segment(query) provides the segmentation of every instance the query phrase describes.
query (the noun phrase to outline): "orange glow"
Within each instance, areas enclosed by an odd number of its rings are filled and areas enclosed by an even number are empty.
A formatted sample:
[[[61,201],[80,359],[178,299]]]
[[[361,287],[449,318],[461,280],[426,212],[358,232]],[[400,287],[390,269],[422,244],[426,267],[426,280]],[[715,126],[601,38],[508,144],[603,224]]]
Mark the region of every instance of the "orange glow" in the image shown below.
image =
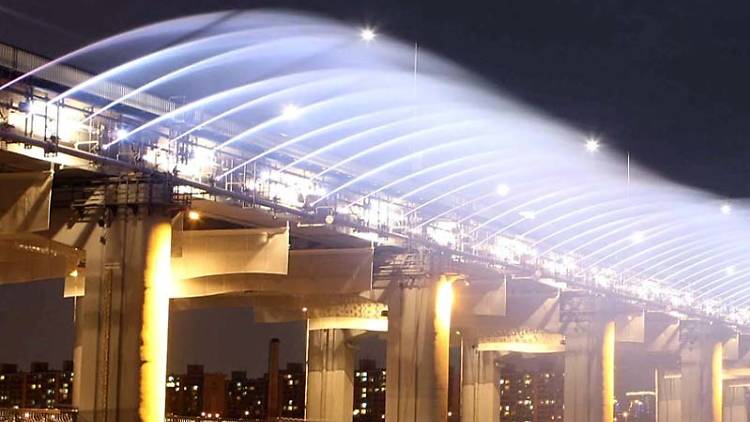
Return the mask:
[[[148,242],[146,265],[144,273],[144,293],[143,324],[141,332],[141,346],[140,350],[141,364],[140,372],[141,394],[139,409],[140,420],[148,422],[163,421],[165,412],[165,387],[167,352],[167,341],[169,302],[169,295],[171,280],[171,226],[168,221],[154,224]]]
[[[602,421],[607,422],[613,422],[614,418],[614,403],[615,399],[614,384],[615,343],[615,321],[608,321],[604,328],[602,349],[603,383],[603,410]]]
[[[723,414],[723,345],[721,342],[717,342],[714,346],[712,357],[712,383],[713,395],[712,399],[713,415],[713,422],[722,422]]]
[[[201,219],[201,216],[199,212],[194,210],[190,210],[188,213],[188,219],[192,221],[197,221]]]

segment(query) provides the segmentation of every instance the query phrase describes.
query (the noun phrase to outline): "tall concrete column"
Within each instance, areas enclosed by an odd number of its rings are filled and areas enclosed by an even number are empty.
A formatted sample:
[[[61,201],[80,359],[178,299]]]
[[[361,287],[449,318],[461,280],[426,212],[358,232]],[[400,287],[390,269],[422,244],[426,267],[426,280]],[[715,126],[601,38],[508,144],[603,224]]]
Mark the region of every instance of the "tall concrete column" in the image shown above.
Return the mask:
[[[94,222],[75,224],[60,236],[76,236],[76,242],[86,249],[86,279],[84,296],[77,299],[74,359],[74,404],[79,410],[79,422],[121,421],[162,421],[164,417],[169,295],[171,276],[170,254],[171,242],[171,224],[167,215],[144,206],[118,206],[108,208],[99,225]]]
[[[478,351],[475,346],[466,341],[463,346],[463,376],[461,388],[461,422],[496,422],[500,420],[500,405],[499,372],[495,360],[497,352],[487,351]]]
[[[311,420],[318,420],[330,422],[351,422],[353,417],[353,378],[355,354],[355,350],[351,342],[351,336],[348,330],[334,329],[308,331],[307,418]]]
[[[451,311],[453,293],[450,279],[442,275],[438,280],[426,280],[414,286],[399,285],[394,287],[389,299],[387,349],[386,420],[390,422],[410,422],[423,421],[438,422],[447,420],[448,406],[448,394],[449,346]]]
[[[661,369],[656,369],[657,418],[658,422],[681,422],[681,377],[679,373],[674,371],[668,371]]]
[[[748,384],[746,382],[734,383],[727,382],[724,387],[723,404],[723,422],[748,422],[748,411],[747,388]]]
[[[681,349],[680,353],[681,391],[681,414],[683,422],[722,422],[722,402],[723,384],[722,386],[723,356],[722,343],[715,333],[715,327],[705,323],[694,321],[682,321],[680,328]]]
[[[612,304],[603,298],[590,296],[584,293],[570,292],[561,297],[561,321],[564,325],[565,344],[564,419],[568,421],[585,422],[612,422],[614,417],[614,365],[615,327]]]

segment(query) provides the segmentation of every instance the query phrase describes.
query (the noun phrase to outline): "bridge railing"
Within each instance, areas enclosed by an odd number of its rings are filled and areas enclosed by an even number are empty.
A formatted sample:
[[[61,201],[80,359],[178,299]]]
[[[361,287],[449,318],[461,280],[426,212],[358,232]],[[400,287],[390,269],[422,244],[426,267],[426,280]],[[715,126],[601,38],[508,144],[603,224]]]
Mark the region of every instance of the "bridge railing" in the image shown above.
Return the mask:
[[[73,409],[46,409],[0,408],[0,422],[77,422],[77,410]]]
[[[253,418],[243,419],[245,418],[235,418],[213,417],[199,416],[195,417],[191,416],[178,416],[170,415],[165,417],[165,422],[315,422],[309,419],[287,418],[259,419]]]

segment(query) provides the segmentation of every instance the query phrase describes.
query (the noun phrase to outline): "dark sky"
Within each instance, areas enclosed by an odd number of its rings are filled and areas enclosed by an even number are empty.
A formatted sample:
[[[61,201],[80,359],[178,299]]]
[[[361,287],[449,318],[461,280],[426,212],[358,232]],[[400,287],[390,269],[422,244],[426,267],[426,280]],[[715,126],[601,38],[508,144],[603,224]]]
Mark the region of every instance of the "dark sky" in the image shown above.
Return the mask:
[[[505,1],[313,0],[298,1],[202,0],[68,0],[64,1],[0,0],[0,40],[51,56],[142,24],[193,13],[239,8],[279,7],[317,11],[358,25],[373,24],[381,31],[420,45],[468,67],[492,83],[541,110],[602,138],[608,147],[630,152],[634,160],[672,179],[734,198],[750,195],[747,183],[750,123],[750,4],[746,1],[616,1],[606,0],[576,1],[534,0]],[[192,347],[209,362],[216,347],[246,347],[248,343],[234,344],[208,327],[216,318],[234,322],[239,330],[247,317],[230,311],[193,313],[172,318],[175,330],[202,328]],[[34,300],[44,312],[34,313],[20,306],[11,311],[26,315],[9,326],[0,319],[0,333],[22,334],[23,328],[36,330],[41,338],[57,335],[38,318],[57,318],[67,306],[61,301],[53,308],[50,290],[39,287]],[[20,353],[1,352],[0,361],[15,359]],[[33,349],[23,339],[21,351]],[[222,361],[231,367],[247,363]],[[242,353],[233,354],[231,359],[242,360]],[[271,335],[263,330],[261,342]],[[0,309],[5,320],[10,311]],[[254,336],[239,337],[251,342]]]

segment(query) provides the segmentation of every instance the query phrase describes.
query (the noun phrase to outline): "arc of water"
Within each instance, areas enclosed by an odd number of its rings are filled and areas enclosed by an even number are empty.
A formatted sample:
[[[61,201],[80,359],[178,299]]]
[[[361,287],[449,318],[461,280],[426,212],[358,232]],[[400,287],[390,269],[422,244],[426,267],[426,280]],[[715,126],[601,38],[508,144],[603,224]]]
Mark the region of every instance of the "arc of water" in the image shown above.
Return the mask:
[[[250,164],[263,157],[276,151],[277,151],[288,143],[282,143],[276,147],[272,147],[234,167],[221,174],[217,179],[220,180],[243,166]],[[329,169],[335,167],[341,166],[355,158],[354,156],[353,156],[341,161],[328,168]],[[396,138],[383,144],[378,145],[384,145],[390,143],[399,143],[401,138],[412,135],[411,134]],[[236,138],[247,136],[245,132],[254,131],[256,128],[252,128],[236,136]],[[316,178],[322,177],[325,171],[314,176]],[[225,142],[224,145],[234,141],[234,138]]]
[[[615,268],[620,266],[626,262],[629,262],[646,254],[677,242],[681,242],[698,236],[702,236],[704,232],[710,232],[711,228],[703,228],[700,230],[692,232],[688,234],[676,237],[666,241],[659,242],[648,248],[644,249],[639,252],[629,256],[613,264],[610,268]],[[682,221],[666,225],[666,229],[663,228],[652,235],[648,236],[656,237],[672,230],[686,225],[686,222]],[[604,260],[636,245],[631,243],[631,244],[610,254],[587,267],[586,272]],[[589,254],[586,258],[598,254],[600,251],[608,248],[609,246]],[[631,240],[627,238],[616,242],[618,244]],[[674,248],[669,250],[674,252]],[[650,230],[656,230],[658,227]]]
[[[329,166],[322,171],[315,175],[315,178],[320,178],[336,169],[341,167],[351,162],[380,150],[382,150],[397,145],[409,140],[435,132],[439,132],[454,127],[458,127],[475,124],[484,120],[480,118],[475,119],[452,121],[452,122],[415,130],[407,134],[399,136],[377,144],[373,147],[367,148],[352,155]]]
[[[588,265],[583,271],[587,272],[608,259],[621,253],[626,250],[638,246],[629,238],[625,238],[605,246],[585,256],[582,261],[586,261],[593,256],[598,254],[603,251],[619,245],[623,243],[628,243],[625,247],[617,249]],[[670,244],[683,239],[677,238],[670,241],[658,243],[650,248],[647,248],[633,255],[610,266],[612,268],[616,268],[624,262],[627,262],[661,247],[667,244]],[[659,236],[668,230],[664,228],[659,229],[658,227],[653,229],[643,230],[651,237]],[[671,224],[667,224],[666,227],[673,228],[680,223],[673,223]]]
[[[485,152],[481,152],[441,162],[440,163],[423,168],[415,172],[411,172],[404,176],[387,183],[350,202],[346,207],[347,208],[366,200],[374,195],[417,177],[426,174],[470,160],[482,157],[486,157],[489,154]],[[488,153],[491,155],[500,153],[500,151],[495,151]]]
[[[730,250],[720,254],[715,254],[714,259],[718,259],[720,257],[726,257],[728,254],[731,259],[726,258],[719,260],[715,263],[701,270],[695,272],[686,277],[679,283],[673,283],[673,285],[680,285],[689,280],[694,279],[706,273],[717,272],[717,269],[725,271],[728,266],[742,261],[742,259],[738,259],[735,257],[746,255],[742,252],[738,252],[735,248],[729,248]],[[681,287],[680,291],[686,291],[706,280],[706,277],[701,277],[696,280],[692,281]]]
[[[625,280],[644,278],[657,278],[661,271],[654,273],[650,273],[656,268],[662,267],[668,262],[677,259],[677,262],[663,269],[663,271],[668,271],[681,265],[687,262],[691,262],[696,257],[702,257],[714,251],[708,251],[702,254],[694,255],[694,248],[699,245],[705,248],[706,242],[702,239],[698,239],[690,242],[686,242],[679,246],[662,252],[644,260],[639,263],[641,265],[655,260],[655,263],[639,271]],[[632,265],[623,271],[628,272],[637,265]],[[658,260],[665,255],[667,255],[666,259]],[[680,259],[687,254],[688,258]]]
[[[705,263],[716,259],[717,256],[721,256],[721,254],[717,254],[713,251],[714,253],[707,258],[698,259],[691,264],[685,266],[678,270],[671,272],[667,275],[663,277],[663,281],[666,282],[673,279],[679,275],[691,270],[696,267]],[[689,283],[682,289],[685,290],[691,287],[695,283]],[[665,272],[663,270],[658,274],[660,275]],[[697,257],[693,256],[694,261]],[[685,281],[685,279],[682,280]]]
[[[576,187],[568,190],[556,191],[551,193],[516,206],[485,221],[467,233],[472,234],[481,228],[508,215],[513,212],[524,209],[533,204],[553,197],[562,194],[572,191],[577,191],[584,187]],[[492,234],[476,244],[475,247],[479,247],[490,240],[506,232],[517,225],[530,219],[522,217],[513,222],[495,231]],[[536,214],[542,214],[554,208],[567,203],[577,201],[591,194],[588,192],[583,195],[574,195],[563,200],[549,205],[537,211]]]
[[[161,32],[164,28],[164,22],[157,22],[159,23],[148,24],[126,32],[109,37],[69,52],[57,58],[35,68],[7,82],[0,87],[0,92],[13,85],[39,73],[47,69],[89,52],[103,48],[104,46],[119,42],[133,36],[138,33],[147,32],[154,29],[159,29]],[[177,22],[185,20],[195,20],[196,16],[181,18],[170,21],[171,22]],[[205,18],[212,15],[200,16]]]
[[[498,194],[492,189],[489,193],[483,194],[463,202],[445,211],[439,213],[415,226],[416,230],[446,215],[456,211],[461,208],[471,205],[475,203]],[[534,180],[536,181],[514,186],[526,196],[533,195],[537,192],[543,192],[547,190],[545,187],[538,187],[540,180]],[[515,170],[508,173],[504,173],[503,176],[520,172],[520,170]],[[499,206],[503,201],[498,201],[492,204]],[[536,190],[532,187],[526,189],[526,186],[537,186]],[[512,197],[506,197],[505,200],[510,201]],[[459,225],[465,218],[458,221]],[[515,194],[512,198],[515,198],[519,195]]]
[[[725,292],[719,293],[719,295],[723,301],[729,302],[731,306],[740,307],[744,307],[750,304],[750,293],[747,288],[748,288],[747,284],[743,283]],[[750,268],[737,272],[735,280],[746,275],[746,274],[750,273]]]
[[[497,163],[489,163],[481,166],[477,166],[444,176],[421,185],[405,193],[398,197],[399,202],[412,197],[418,193],[435,186],[440,185],[448,181],[464,175],[470,174],[478,170],[483,170],[487,168],[491,168],[497,165]],[[488,153],[482,153],[486,155]]]
[[[254,82],[219,92],[202,98],[184,105],[147,122],[130,131],[126,136],[120,137],[104,145],[104,148],[108,148],[131,136],[153,127],[163,122],[200,107],[206,106],[219,101],[225,100],[260,87],[262,84],[285,83],[288,81],[306,77],[316,79],[321,77],[320,71],[305,71]],[[335,73],[332,71],[322,71],[325,73]]]
[[[445,112],[445,108],[435,113],[429,113],[418,116],[414,115],[391,122],[353,134],[319,148],[288,164],[273,173],[282,173],[298,165],[303,162],[308,161],[326,152],[354,141],[361,139],[378,132],[392,128],[399,125],[407,124],[415,120],[423,119],[427,117],[432,118],[451,113],[452,111]]]
[[[325,195],[312,202],[311,206],[315,206],[326,198],[336,193],[368,178],[375,174],[387,169],[411,160],[420,155],[426,153],[454,147],[457,145],[465,144],[482,138],[487,135],[480,135],[461,139],[451,142],[444,143],[422,150],[421,151],[403,156],[386,164],[374,168],[358,176],[353,178],[347,182],[342,184],[330,191]]]
[[[251,45],[233,49],[229,51],[214,55],[184,67],[171,71],[136,88],[110,102],[98,110],[84,118],[81,123],[86,123],[104,112],[133,97],[163,84],[180,77],[188,75],[202,68],[212,66],[229,58],[239,58],[238,55],[253,51],[263,47],[264,48],[269,44],[286,42],[291,38],[300,38],[296,33],[294,37],[288,37],[269,42]]]
[[[749,273],[750,273],[750,269],[745,269],[736,273],[732,275],[725,275],[722,277],[720,277],[705,287],[713,286],[695,296],[695,301],[702,299],[708,295],[714,293],[723,288],[728,284]],[[718,271],[703,277],[706,279],[713,277],[722,272]],[[748,286],[743,286],[741,287],[745,288]]]
[[[569,251],[570,254],[576,254],[580,251],[591,245],[611,237],[627,230],[637,227],[642,227],[645,222],[649,222],[652,220],[657,220],[659,217],[646,217],[640,216],[632,223],[626,224],[608,232],[591,239],[576,247]],[[573,241],[576,239],[571,238],[554,246],[554,250],[558,248],[562,245]],[[614,225],[621,223],[621,221],[616,221],[605,225],[616,224]],[[589,234],[581,234],[573,237],[580,238]],[[550,250],[549,248],[545,253]],[[596,228],[591,230],[596,230]]]
[[[585,226],[594,221],[607,218],[613,215],[616,215],[636,209],[642,210],[645,206],[641,205],[628,205],[630,206],[619,207],[613,210],[598,214],[589,218],[578,221],[561,229],[540,238],[533,243],[533,246],[537,246],[568,231],[575,230],[581,226]],[[609,207],[614,206],[620,202],[630,203],[629,199],[616,198],[618,199],[601,202],[596,205],[601,206],[605,206]],[[622,220],[616,220],[610,223],[606,223],[596,227],[609,227],[612,223],[616,224]],[[550,252],[558,247],[556,246],[552,248],[546,249],[545,252]],[[640,216],[637,216],[624,219],[627,220],[637,218],[643,218]],[[527,236],[531,233],[527,231],[523,236]],[[567,216],[571,216],[572,213],[568,213]],[[589,209],[592,207],[586,207]]]
[[[473,181],[450,190],[428,200],[420,204],[413,208],[404,215],[406,217],[429,205],[438,201],[444,198],[462,191],[474,186],[490,181],[499,179],[506,176],[500,174],[494,174]]]
[[[228,38],[233,38],[259,31],[265,31],[273,28],[255,28],[229,32],[189,41],[177,44],[171,46],[148,54],[122,64],[98,74],[75,86],[59,94],[48,101],[49,106],[54,104],[79,92],[80,92],[93,85],[104,81],[119,74],[133,69],[157,59],[165,59],[175,54],[179,54],[184,51],[196,49],[202,45],[219,41]]]
[[[395,107],[357,115],[314,129],[303,134],[290,139],[271,148],[258,155],[251,158],[232,168],[229,172],[235,171],[244,166],[251,164],[262,156],[266,155],[317,137],[333,130],[344,128],[347,126],[363,120],[370,119],[383,115],[395,114],[401,114],[419,107],[411,105],[409,106]],[[174,139],[184,136],[183,134]]]

